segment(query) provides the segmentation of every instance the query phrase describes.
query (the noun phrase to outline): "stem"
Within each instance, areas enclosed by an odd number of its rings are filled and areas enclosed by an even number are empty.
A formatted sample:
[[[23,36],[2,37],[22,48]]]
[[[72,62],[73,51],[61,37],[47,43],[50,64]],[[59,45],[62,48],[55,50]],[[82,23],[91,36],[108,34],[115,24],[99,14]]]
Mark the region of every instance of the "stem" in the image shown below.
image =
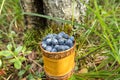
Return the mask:
[[[74,8],[75,0],[72,0],[73,4],[72,2],[72,26],[75,24],[73,23],[74,21]]]
[[[20,60],[17,58],[17,55],[16,57],[12,51],[9,52],[13,55],[16,60]]]
[[[3,0],[0,8],[0,16],[2,11],[3,7],[3,6],[5,2],[5,0]]]

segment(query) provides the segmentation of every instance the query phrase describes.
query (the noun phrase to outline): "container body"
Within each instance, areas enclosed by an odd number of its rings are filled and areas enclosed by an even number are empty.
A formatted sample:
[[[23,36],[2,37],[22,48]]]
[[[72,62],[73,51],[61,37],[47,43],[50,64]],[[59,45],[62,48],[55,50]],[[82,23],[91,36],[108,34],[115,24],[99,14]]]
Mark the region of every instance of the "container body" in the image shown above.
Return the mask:
[[[47,77],[51,78],[50,77],[54,79],[55,77],[55,80],[68,80],[63,78],[69,78],[73,71],[75,63],[74,61],[75,53],[75,44],[74,42],[74,46],[71,48],[65,51],[59,52],[49,52],[45,50],[41,47],[42,53],[44,64],[44,70],[47,76]],[[59,79],[62,78],[64,79]]]

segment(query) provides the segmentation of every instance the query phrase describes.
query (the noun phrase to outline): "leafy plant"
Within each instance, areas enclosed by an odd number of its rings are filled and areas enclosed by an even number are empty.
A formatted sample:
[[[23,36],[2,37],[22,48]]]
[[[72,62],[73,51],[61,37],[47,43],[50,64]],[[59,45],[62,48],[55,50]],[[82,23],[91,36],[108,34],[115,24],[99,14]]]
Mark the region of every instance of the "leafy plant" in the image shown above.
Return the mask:
[[[18,46],[18,47],[14,49],[12,45],[13,44],[8,44],[7,46],[7,50],[0,51],[0,57],[4,58],[2,59],[4,60],[8,59],[9,63],[13,63],[15,68],[18,69],[20,69],[22,65],[22,62],[26,60],[25,55],[29,54],[30,52],[31,51],[26,51],[26,48],[22,46]],[[23,56],[22,57],[22,55],[23,55]]]

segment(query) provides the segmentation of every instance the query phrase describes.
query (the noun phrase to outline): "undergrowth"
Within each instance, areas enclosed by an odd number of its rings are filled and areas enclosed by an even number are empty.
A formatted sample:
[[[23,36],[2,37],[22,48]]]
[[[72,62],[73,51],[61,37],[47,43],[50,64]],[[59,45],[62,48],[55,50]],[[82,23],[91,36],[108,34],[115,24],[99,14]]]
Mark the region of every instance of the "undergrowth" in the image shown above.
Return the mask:
[[[90,0],[89,4],[86,4],[87,8],[87,14],[85,18],[85,22],[82,24],[71,21],[63,20],[58,18],[54,18],[49,16],[33,13],[27,13],[22,11],[19,4],[19,0],[0,0],[0,70],[5,74],[0,76],[0,80],[11,80],[24,79],[25,77],[29,80],[33,80],[45,78],[44,72],[42,68],[43,63],[40,50],[39,45],[43,37],[50,33],[58,33],[61,31],[63,31],[69,34],[74,36],[76,41],[76,55],[75,60],[76,62],[75,71],[74,75],[69,79],[72,80],[103,80],[119,80],[120,78],[120,66],[119,68],[120,62],[120,0]],[[64,27],[56,27],[58,26],[47,27],[44,29],[30,29],[26,31],[23,30],[25,30],[25,26],[23,20],[23,16],[24,14],[33,16],[42,17],[62,22],[66,24]],[[72,25],[78,26],[78,28],[77,29],[73,29]],[[80,71],[84,69],[86,69],[86,71]],[[7,54],[9,55],[4,55]]]

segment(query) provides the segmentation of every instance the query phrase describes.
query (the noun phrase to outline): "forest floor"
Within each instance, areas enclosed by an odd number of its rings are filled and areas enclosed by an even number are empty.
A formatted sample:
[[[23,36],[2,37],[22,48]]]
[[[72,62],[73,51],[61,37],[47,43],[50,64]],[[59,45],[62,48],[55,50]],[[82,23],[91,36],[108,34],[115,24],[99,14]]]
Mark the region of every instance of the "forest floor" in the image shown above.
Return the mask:
[[[71,80],[120,80],[120,27],[120,0],[90,0],[89,7],[87,4],[87,14],[85,17],[85,21],[84,23],[79,25],[78,28],[73,30],[72,27],[67,26],[56,28],[55,26],[47,27],[44,29],[31,29],[25,30],[25,27],[23,17],[23,13],[19,4],[19,0],[10,0],[6,1],[4,0],[0,0],[0,80],[40,80],[45,79],[45,75],[43,69],[43,62],[39,43],[40,43],[43,37],[50,33],[57,33],[63,31],[70,34],[69,35],[74,35],[76,42],[76,53],[75,60],[76,64],[75,67],[75,71],[73,75],[70,79]]]

